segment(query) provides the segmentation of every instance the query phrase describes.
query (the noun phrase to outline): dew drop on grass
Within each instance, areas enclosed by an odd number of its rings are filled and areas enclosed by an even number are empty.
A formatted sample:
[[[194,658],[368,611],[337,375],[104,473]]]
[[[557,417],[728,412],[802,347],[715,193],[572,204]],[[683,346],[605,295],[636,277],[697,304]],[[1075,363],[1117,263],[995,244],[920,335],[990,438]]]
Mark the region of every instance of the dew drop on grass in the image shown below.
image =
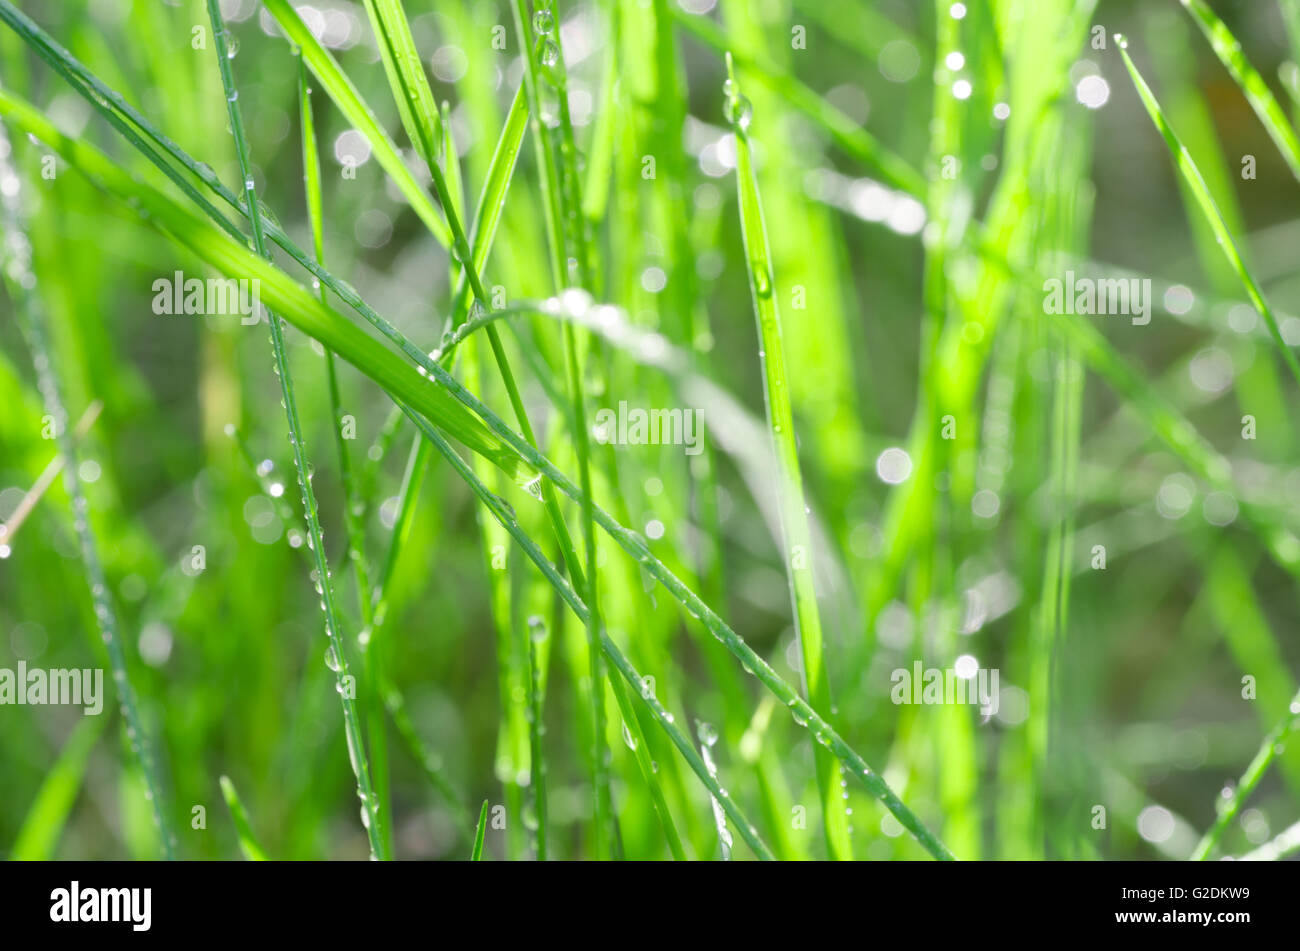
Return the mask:
[[[751,102],[743,94],[739,93],[738,88],[732,80],[728,79],[724,84],[724,115],[729,124],[736,128],[741,132],[747,132],[752,122],[753,111]]]
[[[533,21],[534,30],[539,34],[544,35],[551,33],[554,27],[554,16],[550,9],[540,9],[534,14]]]
[[[326,649],[325,656],[325,662],[327,667],[333,672],[338,673],[341,669],[341,664],[333,646],[331,645]]]
[[[635,751],[638,747],[637,741],[632,735],[630,729],[625,721],[622,725],[622,733],[624,742],[630,750]]]
[[[546,39],[541,43],[538,53],[538,59],[540,64],[548,69],[556,66],[559,61],[559,48],[553,41]]]
[[[541,485],[542,485],[542,475],[538,476],[524,483],[521,487],[532,497],[538,501],[542,501],[543,497]]]

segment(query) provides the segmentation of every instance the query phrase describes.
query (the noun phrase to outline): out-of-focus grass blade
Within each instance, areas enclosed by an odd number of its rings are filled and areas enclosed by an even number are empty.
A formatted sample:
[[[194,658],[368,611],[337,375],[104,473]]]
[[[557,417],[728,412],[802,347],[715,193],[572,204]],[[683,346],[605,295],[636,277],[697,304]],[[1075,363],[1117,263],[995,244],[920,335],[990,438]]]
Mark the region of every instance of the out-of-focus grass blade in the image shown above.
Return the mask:
[[[1262,315],[1276,344],[1295,379],[1300,383],[1300,363],[1292,349],[1282,338],[1277,320],[1261,289],[1245,264],[1234,240],[1199,170],[1169,124],[1152,92],[1127,52],[1127,41],[1121,36],[1116,37],[1121,54],[1140,97],[1153,122],[1165,140],[1176,166],[1209,222],[1224,253],[1245,288],[1252,303]]]
[[[0,114],[57,151],[62,157],[118,199],[148,212],[148,220],[216,269],[232,278],[260,280],[262,301],[303,331],[346,359],[390,393],[400,397],[461,442],[498,464],[510,477],[527,481],[534,477],[487,427],[440,386],[432,385],[404,361],[274,266],[152,187],[132,178],[92,145],[63,135],[28,103],[0,89]]]
[[[779,66],[767,60],[753,61],[736,54],[735,63],[749,70],[793,106],[825,129],[848,154],[876,170],[885,182],[918,198],[926,194],[925,178],[900,156],[888,149],[857,123]],[[677,21],[698,39],[719,52],[726,52],[731,48],[726,33],[713,21],[701,15],[688,13],[673,2],[671,9]]]
[[[1203,0],[1181,0],[1210,43],[1216,55],[1235,80],[1296,178],[1300,181],[1300,141],[1282,109],[1262,77],[1245,56],[1240,43]]]
[[[1227,827],[1237,815],[1241,807],[1259,783],[1272,761],[1284,747],[1284,742],[1291,733],[1300,727],[1300,692],[1291,701],[1287,714],[1264,739],[1259,749],[1239,781],[1230,799],[1220,805],[1216,820],[1197,846],[1191,860],[1203,860],[1207,858]]]
[[[266,861],[269,857],[260,844],[251,826],[247,813],[232,781],[227,776],[221,776],[219,780],[223,796],[234,822],[241,850],[250,861]]]
[[[74,730],[41,785],[19,829],[10,858],[22,861],[46,861],[52,859],[61,834],[82,782],[89,756],[101,734],[104,724],[109,718],[105,716],[90,716],[83,719]]]
[[[289,39],[298,46],[311,71],[354,128],[366,138],[378,163],[392,179],[414,210],[437,240],[446,247],[451,246],[451,232],[428,194],[420,185],[401,157],[394,143],[380,125],[373,112],[327,50],[323,47],[287,0],[265,0],[264,6],[275,18]]]
[[[480,861],[482,857],[486,829],[489,800],[484,800],[482,804],[476,828],[474,842],[471,857],[471,861]]]

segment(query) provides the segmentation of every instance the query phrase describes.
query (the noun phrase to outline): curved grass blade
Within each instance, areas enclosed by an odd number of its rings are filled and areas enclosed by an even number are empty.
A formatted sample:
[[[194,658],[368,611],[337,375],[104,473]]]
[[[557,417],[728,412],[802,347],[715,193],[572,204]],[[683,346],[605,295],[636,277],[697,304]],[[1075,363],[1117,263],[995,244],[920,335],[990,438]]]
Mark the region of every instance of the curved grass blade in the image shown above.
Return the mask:
[[[1300,363],[1292,349],[1283,339],[1276,318],[1261,289],[1249,271],[1198,168],[1168,123],[1154,95],[1127,52],[1127,41],[1120,35],[1116,40],[1128,71],[1146,110],[1166,143],[1180,174],[1199,204],[1230,264],[1245,288],[1253,306],[1261,313],[1275,342],[1294,378],[1300,384]]]
[[[219,779],[221,790],[235,826],[241,850],[249,861],[267,861],[269,857],[259,842],[250,822],[243,804],[233,783],[228,777],[223,775]]]
[[[812,540],[799,463],[785,359],[782,323],[775,296],[773,266],[748,134],[751,108],[736,83],[732,60],[728,54],[727,107],[736,142],[736,172],[742,236],[759,339],[768,424],[775,463],[784,561],[809,703],[820,709],[831,709],[830,683],[826,673],[822,629],[814,585]],[[840,764],[825,748],[814,749],[826,841],[832,858],[852,859]]]
[[[1216,55],[1240,88],[1296,178],[1300,182],[1300,141],[1282,109],[1263,78],[1246,57],[1238,40],[1203,0],[1181,0],[1211,45]]]
[[[537,473],[519,465],[517,456],[456,400],[437,386],[432,386],[400,358],[266,260],[225,235],[154,188],[125,173],[93,145],[64,136],[31,105],[0,88],[0,113],[56,151],[100,186],[147,214],[148,221],[225,275],[260,281],[262,301],[283,317],[345,359],[391,394],[401,397],[460,441],[499,466],[519,483],[533,479]],[[351,306],[364,305],[355,291],[317,266],[312,270]],[[406,341],[406,356],[429,362],[427,356]],[[393,326],[383,321],[385,333],[400,336]],[[370,317],[383,320],[366,307]]]

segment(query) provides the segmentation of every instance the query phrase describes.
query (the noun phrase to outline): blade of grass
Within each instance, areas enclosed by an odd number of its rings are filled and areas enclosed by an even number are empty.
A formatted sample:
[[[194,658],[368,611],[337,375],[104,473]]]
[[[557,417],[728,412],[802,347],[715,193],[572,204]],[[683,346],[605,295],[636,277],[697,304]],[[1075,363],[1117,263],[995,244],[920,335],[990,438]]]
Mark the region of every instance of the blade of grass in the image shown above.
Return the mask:
[[[1227,799],[1219,803],[1217,818],[1198,844],[1191,858],[1195,861],[1205,860],[1213,849],[1230,823],[1258,784],[1274,759],[1281,751],[1288,736],[1300,726],[1300,693],[1296,693],[1290,704],[1289,711],[1264,739],[1259,749]]]
[[[151,223],[227,276],[260,281],[262,301],[360,370],[387,391],[400,396],[445,429],[459,441],[502,466],[506,473],[522,483],[535,478],[535,473],[521,468],[499,440],[440,387],[432,387],[403,361],[265,259],[222,234],[166,196],[122,171],[105,155],[86,142],[65,137],[26,102],[0,88],[0,113],[31,133],[96,182],[128,203],[136,202]],[[355,291],[313,263],[312,272],[351,307],[365,306]],[[372,310],[365,308],[366,316],[391,338],[400,338],[407,357],[428,361],[427,356]]]
[[[259,842],[250,822],[245,808],[232,781],[226,776],[220,776],[219,781],[222,793],[234,823],[241,850],[249,861],[268,861],[268,855]]]
[[[296,317],[305,332],[333,348],[396,397],[413,394],[410,408],[429,406],[430,390],[412,387],[406,374],[384,372],[372,363],[363,346],[339,342],[345,337],[335,322],[356,330],[338,315],[320,305],[312,296],[262,259],[233,244],[166,197],[126,175],[93,146],[61,134],[28,103],[0,89],[0,114],[57,151],[62,157],[110,193],[151,213],[148,221],[156,227],[167,221],[167,233],[227,275],[258,275],[271,292],[262,296],[281,312]],[[793,710],[798,722],[838,756],[852,775],[886,806],[932,855],[945,860],[954,857],[827,722],[651,551],[642,537],[621,525],[599,506],[593,506],[596,523],[715,636],[779,699]],[[581,503],[582,493],[557,467],[430,358],[365,303],[354,289],[317,266],[311,270],[337,295],[382,332],[428,375],[453,399],[474,412],[525,466],[521,469],[505,460],[507,472],[539,472],[569,498]]]
[[[517,35],[525,52],[524,86],[531,103],[535,144],[544,182],[544,208],[549,224],[552,276],[557,293],[569,285],[567,263],[572,255],[577,261],[581,285],[591,287],[592,279],[589,251],[582,228],[581,199],[577,178],[570,167],[577,159],[565,85],[563,56],[554,8],[549,0],[537,4],[533,19],[528,21],[525,0],[517,0],[512,6]],[[621,848],[606,763],[607,752],[604,663],[599,646],[603,628],[599,607],[597,558],[592,507],[594,500],[590,463],[590,428],[587,422],[582,365],[573,328],[566,324],[562,332],[567,377],[575,424],[572,430],[578,461],[586,580],[575,574],[589,609],[586,622],[594,748],[592,754],[597,854],[617,854]],[[541,83],[551,83],[559,108],[564,153],[573,161],[564,163],[567,173],[562,176],[556,158],[550,129],[541,122]]]
[[[489,803],[486,799],[482,803],[476,827],[472,852],[470,857],[471,861],[480,861],[482,857],[486,830],[488,807]]]
[[[323,47],[287,0],[264,0],[265,9],[274,17],[291,42],[301,49],[301,55],[328,94],[356,131],[366,138],[378,163],[390,177],[433,236],[445,247],[451,247],[451,232],[426,193],[402,159],[394,143],[384,130],[349,78],[343,72],[331,54]],[[403,122],[408,121],[404,111]]]
[[[308,528],[308,545],[314,556],[316,586],[321,599],[326,635],[330,643],[327,664],[334,672],[343,709],[344,727],[352,770],[356,780],[363,824],[368,836],[372,855],[381,858],[389,857],[377,814],[380,808],[372,786],[367,752],[363,739],[363,726],[354,693],[342,633],[338,622],[333,583],[325,551],[303,428],[301,424],[280,319],[273,310],[268,312],[275,366],[285,410],[288,433]],[[255,249],[262,258],[270,257],[261,223],[255,186],[228,46],[229,37],[217,0],[206,0],[214,37],[214,44],[227,102],[231,129],[245,186]]]
[[[1300,182],[1300,141],[1281,107],[1262,77],[1245,56],[1240,43],[1203,0],[1181,0],[1182,5],[1187,9],[1220,60],[1240,88],[1296,178]]]
[[[736,65],[751,72],[799,111],[823,128],[848,155],[878,172],[883,181],[920,199],[927,190],[924,177],[899,156],[889,150],[857,123],[787,72],[768,60],[735,55],[725,31],[709,18],[688,12],[676,4],[671,4],[672,11],[678,22],[690,33],[720,54],[733,52]]]
[[[364,552],[364,525],[360,519],[361,504],[357,494],[350,454],[343,433],[338,375],[333,351],[325,350],[331,425],[335,440],[343,499],[343,545],[356,587],[360,620],[359,642],[362,646],[365,714],[376,803],[375,818],[387,854],[392,855],[391,793],[388,772],[387,740],[379,684],[382,674],[379,670],[380,657],[371,634],[373,619],[373,599]],[[306,202],[315,258],[318,263],[324,263],[323,208],[319,155],[305,62],[298,56],[298,88]],[[319,289],[320,302],[326,303],[326,289],[322,284]]]
[[[1273,339],[1296,381],[1300,384],[1300,363],[1292,349],[1283,339],[1276,318],[1261,289],[1247,267],[1199,170],[1167,121],[1154,95],[1127,52],[1127,41],[1121,36],[1117,36],[1116,41],[1128,71],[1141,100],[1153,123],[1164,139],[1177,168],[1209,222],[1227,259],[1241,281],[1252,303],[1264,318]]]
[[[107,652],[131,750],[141,772],[165,859],[173,859],[176,846],[174,830],[166,808],[158,765],[138,707],[134,688],[129,675],[116,612],[108,587],[97,541],[90,524],[89,509],[78,472],[76,446],[44,326],[44,315],[36,294],[36,282],[30,263],[31,244],[16,237],[0,242],[0,273],[19,314],[18,322],[33,357],[39,388],[48,414],[52,416],[60,455],[64,458],[64,484],[69,497],[84,570],[102,640]],[[7,236],[24,235],[20,180],[7,157],[13,153],[6,133],[0,128],[0,179],[4,179],[7,187],[0,189],[0,221]]]
[[[547,637],[544,621],[540,618],[530,619],[527,641],[527,668],[528,672],[527,709],[530,756],[530,788],[536,825],[535,838],[536,857],[538,861],[546,861],[548,852],[547,832],[548,822],[548,808],[546,792],[546,773],[542,737],[545,694],[543,685],[544,675],[538,656],[540,643]]]
[[[774,276],[762,206],[755,175],[748,131],[752,109],[737,85],[733,64],[728,56],[727,104],[736,142],[736,176],[740,207],[741,230],[759,339],[765,403],[774,457],[785,567],[808,700],[818,709],[831,710],[830,684],[826,673],[822,629],[814,584],[812,536],[809,528],[786,372],[782,323],[774,292]],[[815,762],[827,846],[832,859],[852,859],[840,764],[825,748],[815,748]]]
[[[579,598],[572,584],[561,577],[555,567],[519,524],[512,507],[489,490],[436,430],[430,424],[413,413],[408,413],[412,421],[456,470],[487,509],[511,535],[577,617],[585,623],[588,615],[587,607]],[[627,681],[709,791],[721,804],[755,854],[762,858],[772,858],[771,853],[730,796],[713,778],[689,740],[675,725],[673,715],[667,711],[654,695],[642,689],[643,679],[608,635],[602,635],[602,650]]]
[[[18,830],[10,856],[14,861],[47,861],[53,859],[62,832],[83,782],[90,756],[109,717],[93,716],[84,718],[71,733],[54,763],[48,771]]]

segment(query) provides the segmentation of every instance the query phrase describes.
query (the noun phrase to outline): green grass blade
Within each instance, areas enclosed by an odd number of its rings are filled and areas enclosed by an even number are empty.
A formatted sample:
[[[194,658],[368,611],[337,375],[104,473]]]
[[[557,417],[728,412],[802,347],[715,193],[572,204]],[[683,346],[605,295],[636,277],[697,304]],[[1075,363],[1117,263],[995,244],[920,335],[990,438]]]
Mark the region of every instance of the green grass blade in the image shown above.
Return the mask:
[[[380,46],[380,56],[405,129],[410,140],[426,163],[432,165],[438,162],[436,144],[439,140],[439,113],[404,12],[400,0],[364,0],[374,34]]]
[[[814,585],[812,540],[801,474],[786,370],[782,323],[774,291],[775,277],[748,135],[751,107],[737,86],[731,62],[728,57],[727,104],[736,140],[736,175],[743,237],[753,305],[757,324],[769,431],[777,470],[777,488],[786,572],[808,699],[817,709],[831,709],[830,684],[826,673],[822,628]],[[852,859],[840,764],[828,750],[817,748],[815,760],[827,844],[831,857],[842,860]]]
[[[235,242],[158,191],[123,172],[101,152],[85,142],[64,136],[29,104],[5,90],[0,90],[0,113],[41,140],[111,194],[148,212],[150,222],[226,276],[260,281],[262,301],[305,333],[346,359],[387,391],[404,399],[461,442],[500,465],[507,474],[521,482],[532,480],[536,473],[520,468],[512,453],[476,419],[439,387],[429,387],[428,382],[390,351],[263,258]],[[329,280],[331,289],[353,307],[364,305],[355,291],[318,268],[312,272]],[[407,341],[406,354],[428,358]],[[367,319],[378,320],[378,315],[366,307]],[[386,331],[395,336],[397,331],[387,324]]]
[[[89,521],[89,508],[81,482],[74,434],[48,340],[43,310],[36,296],[36,283],[30,262],[31,244],[20,240],[6,240],[0,243],[0,273],[12,300],[17,301],[21,330],[31,351],[46,412],[52,417],[59,450],[65,461],[63,471],[66,490],[71,501],[76,536],[102,642],[107,650],[130,747],[142,774],[164,857],[173,859],[176,846],[174,828],[167,811],[154,750],[138,708],[135,690],[129,675],[117,612],[110,593],[98,543]],[[20,187],[0,192],[0,222],[6,235],[24,235]],[[16,183],[20,182],[8,159],[12,149],[4,129],[0,129],[0,175]]]
[[[1227,259],[1245,288],[1251,302],[1264,318],[1274,340],[1294,378],[1300,383],[1300,363],[1292,349],[1283,339],[1275,316],[1260,287],[1247,267],[1199,170],[1167,121],[1155,97],[1127,52],[1127,42],[1121,37],[1116,37],[1123,59],[1144,106],[1167,145],[1180,174],[1193,194],[1212,228]]]
[[[55,763],[47,773],[18,830],[10,856],[13,861],[47,861],[54,858],[59,839],[82,784],[90,756],[109,717],[93,716],[84,718],[69,736]]]
[[[361,818],[369,839],[372,856],[389,858],[378,815],[380,808],[372,785],[360,711],[356,700],[335,602],[334,587],[325,549],[303,428],[301,424],[280,319],[273,310],[268,312],[274,358],[288,427],[288,433],[308,528],[308,546],[314,555],[316,588],[320,594],[326,634],[330,643],[327,664],[336,675],[350,760],[361,802]],[[268,260],[270,256],[262,227],[248,147],[228,50],[229,34],[225,27],[218,0],[206,0],[215,40],[214,45],[228,105],[231,129],[245,186],[255,249],[259,256]]]
[[[539,645],[547,636],[544,622],[539,617],[535,626],[530,619],[527,641],[527,668],[528,674],[527,701],[530,760],[530,793],[532,797],[536,825],[535,840],[537,861],[546,861],[548,853],[548,805],[546,791],[547,784],[543,742],[544,674],[539,657]]]
[[[451,246],[451,232],[427,194],[405,164],[392,140],[384,130],[349,78],[345,75],[331,54],[323,47],[287,0],[264,0],[264,7],[277,21],[291,42],[298,46],[305,61],[332,100],[356,130],[366,138],[378,163],[390,177],[433,236],[445,247]]]
[[[488,808],[489,804],[488,800],[484,800],[481,806],[480,812],[476,827],[473,847],[471,855],[471,861],[480,861],[482,858],[487,822]]]
[[[639,771],[649,791],[655,812],[674,860],[685,861],[687,857],[667,802],[663,788],[649,754],[647,744],[634,710],[627,696],[626,687],[616,678],[610,678],[611,689],[618,705],[627,734],[628,743],[636,760]]]
[[[1203,0],[1181,0],[1211,45],[1216,55],[1241,89],[1269,136],[1277,146],[1293,175],[1300,181],[1300,142],[1286,115],[1262,77],[1246,57],[1238,40]]]
[[[748,69],[796,109],[802,112],[826,131],[847,154],[876,171],[886,183],[918,198],[925,196],[926,186],[924,177],[903,159],[880,144],[878,140],[853,120],[775,64],[764,60],[755,61],[733,53],[735,63],[743,69]],[[674,3],[670,6],[678,22],[690,33],[720,54],[728,52],[732,49],[725,31],[709,18],[687,12]]]
[[[269,857],[259,841],[252,827],[246,810],[232,781],[227,776],[220,776],[219,781],[222,793],[234,823],[241,850],[249,861],[267,861]]]
[[[1218,814],[1214,823],[1198,844],[1191,860],[1203,860],[1207,858],[1232,820],[1236,817],[1244,803],[1257,786],[1273,760],[1281,751],[1288,736],[1300,727],[1300,692],[1290,702],[1289,711],[1273,730],[1268,734],[1227,800],[1218,804]]]
[[[624,677],[709,791],[720,803],[750,847],[762,858],[772,858],[770,851],[758,835],[758,831],[744,816],[730,795],[720,787],[686,736],[676,727],[673,717],[652,693],[645,691],[643,679],[608,635],[602,635],[602,651]],[[513,508],[485,487],[471,469],[427,421],[408,413],[413,422],[466,482],[480,501],[516,541],[578,618],[586,624],[589,613],[570,582],[561,577],[556,568],[519,524]]]
[[[224,273],[262,278],[264,299],[276,309],[418,411],[437,420],[443,414],[429,402],[444,392],[477,415],[499,442],[483,453],[511,473],[544,474],[543,486],[553,485],[579,503],[583,494],[563,473],[448,373],[365,304],[356,291],[319,268],[312,270],[340,297],[397,344],[403,352],[441,386],[432,388],[397,361],[396,368],[384,360],[394,356],[277,270],[153,190],[126,175],[94,147],[64,135],[22,99],[0,89],[0,114],[47,144],[96,183],[125,202],[135,198],[152,214],[153,225],[166,224],[167,232]],[[645,541],[596,505],[595,521],[625,552],[640,561],[669,594],[695,616],[799,718],[799,722],[841,759],[861,784],[882,802],[934,857],[953,858],[950,852],[829,724],[646,546]],[[370,351],[369,344],[377,348],[382,357]],[[465,442],[454,429],[448,432]]]

